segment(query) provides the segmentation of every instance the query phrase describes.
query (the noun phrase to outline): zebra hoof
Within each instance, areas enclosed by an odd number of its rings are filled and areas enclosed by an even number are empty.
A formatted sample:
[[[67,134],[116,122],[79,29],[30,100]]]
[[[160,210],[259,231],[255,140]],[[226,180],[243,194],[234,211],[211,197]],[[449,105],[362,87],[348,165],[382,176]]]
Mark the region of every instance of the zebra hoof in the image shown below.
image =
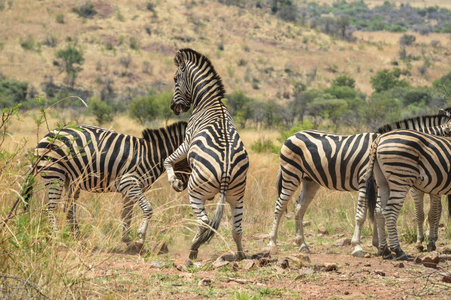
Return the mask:
[[[434,251],[436,250],[436,246],[435,243],[428,243],[427,247],[427,251],[430,252]]]
[[[416,244],[415,247],[418,251],[419,252],[424,252],[424,246],[420,243],[421,244]],[[429,246],[428,244],[428,248],[429,250]]]
[[[139,252],[143,249],[144,245],[144,242],[138,241],[134,243],[134,245],[137,251]]]
[[[171,184],[171,185],[174,190],[178,192],[182,192],[184,190],[184,186],[182,181],[178,179],[175,179]]]
[[[194,260],[198,259],[197,258],[198,252],[198,250],[191,250],[189,255],[189,259]]]
[[[364,257],[364,253],[362,249],[359,246],[358,248],[356,247],[352,253],[352,256],[357,257]]]
[[[392,253],[388,247],[386,246],[381,249],[378,249],[378,251],[377,255],[383,256],[381,257],[384,259],[393,259],[393,257]]]
[[[403,260],[405,261],[408,260],[408,256],[403,252],[405,251],[400,250],[398,251],[397,251],[395,260],[396,259],[398,261]]]
[[[308,253],[310,253],[310,251],[307,245],[305,244],[301,245],[299,248],[299,252]]]
[[[236,260],[242,261],[240,260],[246,259],[246,256],[244,252],[242,251],[238,251],[236,255]]]

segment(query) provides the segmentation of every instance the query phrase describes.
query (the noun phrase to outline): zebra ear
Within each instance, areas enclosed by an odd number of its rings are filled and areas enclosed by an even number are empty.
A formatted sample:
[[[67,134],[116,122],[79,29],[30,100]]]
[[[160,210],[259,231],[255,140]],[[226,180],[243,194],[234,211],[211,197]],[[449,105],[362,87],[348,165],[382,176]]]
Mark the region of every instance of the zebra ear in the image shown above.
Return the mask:
[[[185,67],[185,58],[182,52],[180,51],[178,51],[175,56],[174,61],[176,66],[182,69]]]

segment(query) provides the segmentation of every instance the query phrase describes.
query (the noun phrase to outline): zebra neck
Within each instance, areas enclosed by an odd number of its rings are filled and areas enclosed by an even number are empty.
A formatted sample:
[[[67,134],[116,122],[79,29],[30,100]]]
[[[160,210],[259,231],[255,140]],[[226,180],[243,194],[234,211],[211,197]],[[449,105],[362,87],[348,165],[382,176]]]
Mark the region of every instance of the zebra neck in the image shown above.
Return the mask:
[[[223,97],[219,95],[213,95],[215,96],[206,97],[202,98],[196,97],[193,103],[193,113],[196,111],[200,111],[204,110],[208,108],[216,107],[220,107],[224,104],[220,101]]]

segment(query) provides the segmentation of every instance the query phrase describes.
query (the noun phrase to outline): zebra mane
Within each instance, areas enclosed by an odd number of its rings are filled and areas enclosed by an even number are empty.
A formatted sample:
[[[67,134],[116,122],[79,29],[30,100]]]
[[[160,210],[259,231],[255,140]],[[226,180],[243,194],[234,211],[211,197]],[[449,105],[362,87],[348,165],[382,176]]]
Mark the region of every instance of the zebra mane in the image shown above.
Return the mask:
[[[197,66],[208,70],[213,75],[209,81],[216,81],[217,85],[217,89],[216,91],[223,99],[225,94],[225,89],[221,78],[215,69],[208,57],[199,53],[192,49],[188,48],[184,48],[177,51],[174,61],[175,65],[183,70],[187,61]],[[209,76],[205,76],[206,79]],[[207,65],[204,67],[205,63]]]
[[[166,127],[162,127],[158,129],[147,129],[143,130],[142,135],[143,135],[143,139],[148,141],[152,144],[154,144],[160,139],[161,141],[161,133],[165,133],[166,132],[168,137],[172,137],[177,135],[179,133],[183,140],[184,139],[186,127],[187,127],[187,122],[183,121],[182,121],[175,123]]]
[[[446,114],[441,113],[437,115],[431,115],[415,117],[409,118],[392,123],[384,125],[378,128],[376,132],[382,134],[393,130],[400,129],[408,129],[417,130],[423,128],[431,127],[441,125],[451,121],[451,117]]]

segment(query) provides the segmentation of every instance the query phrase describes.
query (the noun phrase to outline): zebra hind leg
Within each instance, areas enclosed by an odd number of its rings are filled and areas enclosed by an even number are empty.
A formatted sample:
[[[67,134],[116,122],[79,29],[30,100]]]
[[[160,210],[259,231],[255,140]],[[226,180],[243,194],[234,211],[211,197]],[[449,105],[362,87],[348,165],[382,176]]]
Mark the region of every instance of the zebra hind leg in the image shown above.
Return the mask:
[[[198,229],[196,234],[191,245],[190,250],[189,258],[194,260],[197,259],[198,251],[199,248],[202,243],[204,233],[206,233],[210,222],[205,210],[204,204],[205,202],[204,200],[195,198],[194,196],[190,195],[190,203],[193,210],[196,215],[198,224]]]
[[[80,230],[76,217],[76,202],[78,199],[80,194],[80,190],[78,189],[70,188],[70,186],[67,190],[69,191],[68,198],[66,203],[67,215],[68,224],[70,225],[71,231],[75,238],[78,238],[80,235]]]
[[[128,245],[132,242],[129,236],[130,230],[131,220],[132,216],[133,202],[132,200],[125,196],[123,196],[123,208],[122,212],[123,226],[122,241]]]
[[[55,214],[55,210],[58,203],[62,196],[65,181],[64,177],[59,179],[47,179],[45,184],[48,188],[48,202],[46,211],[49,222],[49,224],[52,228],[54,234],[56,234],[58,231]]]
[[[424,193],[416,189],[411,189],[411,193],[414,200],[415,207],[415,211],[417,226],[417,240],[415,246],[418,250],[419,252],[423,252],[424,248],[422,244],[424,240],[424,235],[423,226],[425,217],[424,214]],[[432,199],[431,202],[432,204]]]
[[[304,252],[311,253],[305,241],[303,226],[303,218],[305,214],[307,208],[313,199],[316,193],[320,186],[315,182],[308,180],[304,179],[302,182],[302,190],[300,195],[295,204],[295,225],[296,231],[295,242],[298,247],[300,252]]]
[[[241,241],[242,237],[242,229],[241,225],[243,216],[243,197],[239,197],[241,198],[233,205],[231,203],[231,211],[232,215],[233,223],[232,235],[237,247],[237,259],[240,260],[245,259],[246,257],[245,253],[244,253]]]
[[[438,231],[441,214],[442,209],[441,200],[441,196],[434,195],[430,195],[430,200],[431,204],[428,216],[430,227],[429,239],[427,247],[427,251],[429,252],[437,250],[436,249],[436,242],[438,239]]]

